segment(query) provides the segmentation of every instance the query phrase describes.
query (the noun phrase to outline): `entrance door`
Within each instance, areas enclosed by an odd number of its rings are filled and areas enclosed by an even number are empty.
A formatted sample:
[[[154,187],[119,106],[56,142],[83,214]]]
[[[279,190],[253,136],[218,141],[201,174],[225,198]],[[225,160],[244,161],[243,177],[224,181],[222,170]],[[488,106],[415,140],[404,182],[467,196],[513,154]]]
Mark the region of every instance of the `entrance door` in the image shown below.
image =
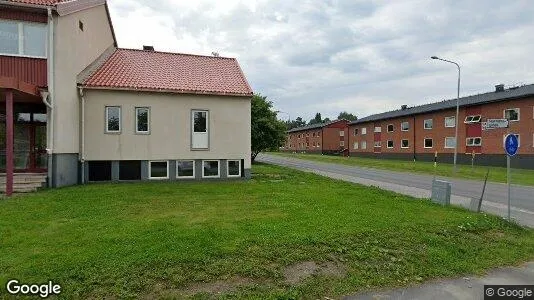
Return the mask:
[[[20,113],[16,116],[14,127],[14,166],[16,172],[46,172],[47,168],[46,135],[46,123],[42,122],[43,114]],[[6,152],[5,149],[6,138],[5,123],[0,121],[0,173],[5,171]],[[43,116],[46,120],[46,115]]]

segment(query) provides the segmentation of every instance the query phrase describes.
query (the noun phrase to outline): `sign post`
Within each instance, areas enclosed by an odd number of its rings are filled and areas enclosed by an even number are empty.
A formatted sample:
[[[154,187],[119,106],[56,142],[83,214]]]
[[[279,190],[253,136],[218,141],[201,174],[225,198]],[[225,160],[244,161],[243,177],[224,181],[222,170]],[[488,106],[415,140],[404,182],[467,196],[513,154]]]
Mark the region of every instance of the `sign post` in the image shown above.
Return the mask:
[[[519,143],[518,145],[518,140],[516,135],[514,134],[508,134],[505,139],[504,144],[504,148],[505,152],[507,155],[507,174],[508,196],[508,221],[512,220],[511,219],[511,157],[517,154]]]

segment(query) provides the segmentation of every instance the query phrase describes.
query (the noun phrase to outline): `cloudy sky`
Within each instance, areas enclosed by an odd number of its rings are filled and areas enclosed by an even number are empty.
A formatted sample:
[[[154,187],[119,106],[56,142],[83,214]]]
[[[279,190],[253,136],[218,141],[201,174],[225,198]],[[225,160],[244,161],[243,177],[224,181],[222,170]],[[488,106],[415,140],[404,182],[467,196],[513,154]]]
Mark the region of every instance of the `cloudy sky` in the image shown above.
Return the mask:
[[[345,110],[362,117],[370,114],[399,108],[403,104],[414,105],[454,98],[456,94],[457,69],[454,65],[431,60],[430,56],[435,55],[459,62],[462,67],[462,81],[461,96],[491,91],[497,83],[512,85],[534,83],[534,5],[531,0],[467,0],[461,1],[417,0],[373,1],[345,0],[304,1],[267,0],[110,0],[109,4],[120,48],[140,48],[144,45],[153,45],[157,50],[210,55],[213,51],[238,59],[254,91],[264,95],[274,102],[276,109],[289,113],[292,119],[300,116],[309,121],[317,111],[325,117],[336,118],[339,112]],[[287,114],[280,114],[281,118],[287,119]]]

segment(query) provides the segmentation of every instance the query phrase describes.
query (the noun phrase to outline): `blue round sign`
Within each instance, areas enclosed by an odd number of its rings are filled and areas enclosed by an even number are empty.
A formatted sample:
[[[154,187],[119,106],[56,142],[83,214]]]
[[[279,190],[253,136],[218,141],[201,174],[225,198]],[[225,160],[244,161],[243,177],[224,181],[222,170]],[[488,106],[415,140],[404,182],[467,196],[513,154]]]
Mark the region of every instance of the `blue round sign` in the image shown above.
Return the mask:
[[[517,136],[514,134],[508,134],[505,139],[504,144],[504,148],[507,155],[512,156],[516,155],[518,150],[519,144],[519,142]]]

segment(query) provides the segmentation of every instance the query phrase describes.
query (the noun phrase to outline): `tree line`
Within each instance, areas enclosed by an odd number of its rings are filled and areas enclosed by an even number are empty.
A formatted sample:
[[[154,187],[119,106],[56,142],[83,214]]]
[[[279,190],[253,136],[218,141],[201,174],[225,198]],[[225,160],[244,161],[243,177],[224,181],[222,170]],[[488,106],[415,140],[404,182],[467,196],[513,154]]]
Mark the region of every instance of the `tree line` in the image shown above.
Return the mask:
[[[317,124],[324,123],[332,121],[328,117],[323,119],[321,115],[321,113],[317,112],[319,113],[316,113],[315,117],[307,122],[300,117],[297,117],[297,118],[293,120],[289,120],[285,121],[286,126],[287,130],[304,126]],[[338,116],[336,120],[341,120],[343,119],[351,121],[357,120],[357,116],[351,113],[344,111],[338,115]]]
[[[274,111],[272,102],[267,100],[267,97],[258,94],[254,94],[252,99],[251,108],[251,147],[252,162],[260,152],[268,150],[276,150],[284,144],[286,137],[286,131],[294,128],[321,123],[332,121],[328,118],[322,118],[321,113],[316,113],[315,117],[308,122],[304,121],[300,116],[293,120],[282,121],[277,118],[278,111]],[[351,121],[358,119],[355,115],[344,111],[339,114],[337,120],[343,119]]]

